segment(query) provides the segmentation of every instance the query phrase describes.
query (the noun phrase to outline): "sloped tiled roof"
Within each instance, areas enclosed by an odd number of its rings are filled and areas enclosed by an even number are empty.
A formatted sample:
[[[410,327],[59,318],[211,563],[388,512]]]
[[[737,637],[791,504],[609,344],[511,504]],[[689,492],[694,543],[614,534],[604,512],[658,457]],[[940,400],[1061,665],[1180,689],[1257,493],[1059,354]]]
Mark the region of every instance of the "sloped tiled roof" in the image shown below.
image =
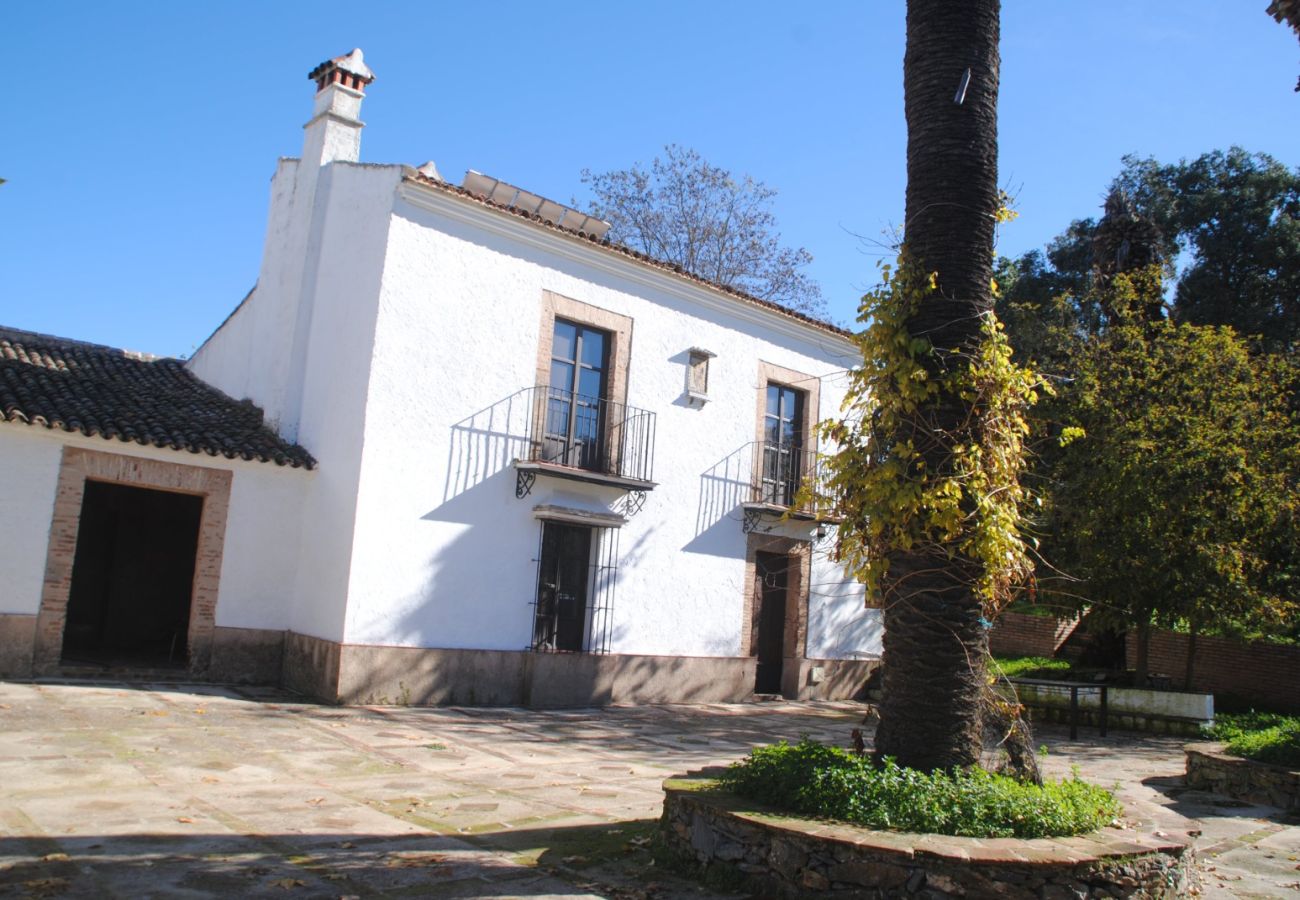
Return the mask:
[[[407,181],[436,189],[531,222],[541,227],[581,239],[614,254],[629,258],[649,267],[670,272],[684,279],[729,295],[739,301],[767,309],[841,337],[853,338],[853,332],[777,303],[759,298],[737,289],[694,274],[678,264],[668,262],[605,238],[599,240],[593,235],[558,225],[531,211],[501,204],[477,195],[463,187],[430,177],[416,170],[411,170],[403,177]]]
[[[268,462],[295,467],[313,468],[316,462],[306,450],[285,441],[263,424],[262,411],[251,403],[234,400],[197,378],[177,359],[152,357],[99,345],[0,327],[0,421],[16,422],[164,448]]]

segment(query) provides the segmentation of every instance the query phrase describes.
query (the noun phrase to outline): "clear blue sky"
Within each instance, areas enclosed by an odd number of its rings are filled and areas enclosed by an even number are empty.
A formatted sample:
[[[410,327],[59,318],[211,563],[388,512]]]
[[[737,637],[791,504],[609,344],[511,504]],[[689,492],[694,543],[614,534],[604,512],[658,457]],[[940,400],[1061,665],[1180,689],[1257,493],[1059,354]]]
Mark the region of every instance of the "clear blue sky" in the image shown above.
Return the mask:
[[[0,147],[0,308],[0,323],[161,354],[188,355],[254,284],[260,257],[270,177],[277,156],[298,156],[314,90],[305,74],[322,60],[361,46],[377,76],[365,102],[362,159],[371,162],[435,163],[456,183],[471,167],[559,200],[582,199],[581,169],[607,170],[650,159],[667,141],[694,147],[715,164],[750,174],[780,190],[776,210],[786,242],[806,246],[835,318],[850,321],[859,295],[873,284],[884,233],[902,219],[906,140],[902,106],[903,2],[477,3],[93,2],[12,4],[5,12],[6,135]],[[1046,243],[1074,218],[1093,215],[1125,152],[1171,161],[1235,144],[1300,164],[1300,42],[1264,14],[1265,0],[1094,0],[1088,3],[1003,0],[1000,178],[1017,196],[1021,219],[1003,229],[998,250],[1011,256]]]

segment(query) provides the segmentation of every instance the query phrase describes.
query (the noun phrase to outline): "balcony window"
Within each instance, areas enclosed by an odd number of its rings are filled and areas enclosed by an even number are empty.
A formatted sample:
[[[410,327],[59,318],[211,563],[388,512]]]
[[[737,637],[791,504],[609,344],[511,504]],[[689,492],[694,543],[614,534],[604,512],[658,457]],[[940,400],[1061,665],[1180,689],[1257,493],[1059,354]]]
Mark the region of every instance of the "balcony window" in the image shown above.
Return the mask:
[[[608,351],[609,337],[606,332],[557,318],[554,329],[541,456],[542,461],[583,469],[602,470],[606,459],[606,404]]]
[[[804,394],[790,387],[769,383],[766,392],[766,405],[760,467],[760,501],[786,507],[793,506],[802,480],[804,456],[802,427]]]

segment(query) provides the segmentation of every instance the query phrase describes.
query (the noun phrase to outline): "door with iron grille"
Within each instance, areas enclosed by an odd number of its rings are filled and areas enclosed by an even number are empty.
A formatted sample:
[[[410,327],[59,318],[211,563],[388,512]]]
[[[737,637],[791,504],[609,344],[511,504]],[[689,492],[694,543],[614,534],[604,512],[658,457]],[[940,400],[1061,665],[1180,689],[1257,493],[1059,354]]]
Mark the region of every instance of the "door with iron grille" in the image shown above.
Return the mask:
[[[581,651],[585,649],[588,615],[588,591],[591,574],[592,529],[584,526],[548,521],[543,523],[533,641],[533,648],[539,650]]]

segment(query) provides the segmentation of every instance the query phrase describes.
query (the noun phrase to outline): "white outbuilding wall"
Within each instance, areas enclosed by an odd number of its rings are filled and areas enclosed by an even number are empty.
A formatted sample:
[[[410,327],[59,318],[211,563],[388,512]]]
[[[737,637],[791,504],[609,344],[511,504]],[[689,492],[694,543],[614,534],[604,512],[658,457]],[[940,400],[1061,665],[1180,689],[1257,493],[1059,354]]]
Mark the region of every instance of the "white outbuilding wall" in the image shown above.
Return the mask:
[[[0,594],[0,613],[36,613],[39,607],[56,486],[64,447],[74,447],[133,458],[226,471],[233,473],[216,613],[217,626],[257,629],[283,629],[290,626],[288,599],[296,579],[298,530],[304,493],[314,474],[265,462],[225,459],[47,430],[40,426],[0,425],[0,487],[7,499],[0,507],[0,566],[5,573],[5,589]]]

